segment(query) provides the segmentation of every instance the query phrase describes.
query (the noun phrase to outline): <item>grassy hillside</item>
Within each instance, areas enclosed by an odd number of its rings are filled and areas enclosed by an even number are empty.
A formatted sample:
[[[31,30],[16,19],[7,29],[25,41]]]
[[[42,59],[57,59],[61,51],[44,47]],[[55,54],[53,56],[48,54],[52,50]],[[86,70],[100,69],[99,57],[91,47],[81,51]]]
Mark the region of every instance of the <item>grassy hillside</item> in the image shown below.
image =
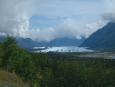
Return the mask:
[[[14,73],[9,73],[8,71],[0,70],[0,87],[29,87],[23,83],[21,78],[19,77]]]

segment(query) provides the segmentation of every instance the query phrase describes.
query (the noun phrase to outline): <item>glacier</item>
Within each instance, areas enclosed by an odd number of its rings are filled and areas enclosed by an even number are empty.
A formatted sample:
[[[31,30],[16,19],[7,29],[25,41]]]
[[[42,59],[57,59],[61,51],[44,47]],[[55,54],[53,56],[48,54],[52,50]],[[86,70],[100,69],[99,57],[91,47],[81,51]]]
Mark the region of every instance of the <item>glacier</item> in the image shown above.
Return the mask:
[[[54,46],[56,47],[36,47],[32,48],[36,50],[33,51],[37,53],[42,52],[93,52],[93,50],[91,50],[85,47],[81,47],[73,46],[66,46],[58,47]],[[42,48],[44,49],[41,49]]]

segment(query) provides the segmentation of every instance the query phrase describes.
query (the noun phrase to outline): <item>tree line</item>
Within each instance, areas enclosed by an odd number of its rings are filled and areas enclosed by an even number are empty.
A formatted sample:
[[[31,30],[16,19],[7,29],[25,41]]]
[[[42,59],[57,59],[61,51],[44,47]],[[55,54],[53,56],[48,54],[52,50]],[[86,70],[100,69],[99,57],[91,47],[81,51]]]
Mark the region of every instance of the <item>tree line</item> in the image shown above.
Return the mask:
[[[101,59],[89,60],[91,59],[83,60],[78,60],[70,61],[66,60],[65,56],[61,55],[60,57],[58,54],[46,53],[35,53],[29,52],[24,49],[19,47],[16,42],[15,39],[16,38],[8,37],[0,44],[0,68],[5,70],[9,72],[14,72],[19,76],[23,79],[22,80],[30,85],[30,87],[114,87],[115,85],[115,61],[113,60],[106,60],[99,58]],[[69,56],[70,58],[72,57],[70,56]],[[50,55],[51,54],[53,55]]]

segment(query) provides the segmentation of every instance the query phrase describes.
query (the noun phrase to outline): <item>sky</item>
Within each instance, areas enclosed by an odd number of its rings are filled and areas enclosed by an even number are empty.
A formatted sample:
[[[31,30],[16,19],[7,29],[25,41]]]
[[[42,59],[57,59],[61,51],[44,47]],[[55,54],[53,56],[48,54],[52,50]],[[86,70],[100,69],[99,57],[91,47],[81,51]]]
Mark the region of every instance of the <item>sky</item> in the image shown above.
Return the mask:
[[[88,37],[93,33],[99,29],[100,29],[109,22],[115,20],[115,11],[114,13],[115,7],[115,0],[0,0],[0,35],[10,35],[15,37],[30,38],[37,41],[50,41],[57,38],[62,38],[64,37],[81,39],[81,37]]]

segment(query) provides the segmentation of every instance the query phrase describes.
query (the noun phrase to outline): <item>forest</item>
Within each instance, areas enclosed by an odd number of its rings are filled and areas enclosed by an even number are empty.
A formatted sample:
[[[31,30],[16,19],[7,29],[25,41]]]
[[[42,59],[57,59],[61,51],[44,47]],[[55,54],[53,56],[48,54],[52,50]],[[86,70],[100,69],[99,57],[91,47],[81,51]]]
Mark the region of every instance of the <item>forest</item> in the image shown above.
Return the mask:
[[[71,56],[72,54],[69,56],[64,55],[59,53],[33,53],[26,50],[18,46],[15,40],[15,38],[9,37],[7,37],[4,41],[0,43],[0,87],[44,87],[115,87],[115,60],[113,59],[104,59],[100,58],[96,59],[85,59],[71,60]]]

